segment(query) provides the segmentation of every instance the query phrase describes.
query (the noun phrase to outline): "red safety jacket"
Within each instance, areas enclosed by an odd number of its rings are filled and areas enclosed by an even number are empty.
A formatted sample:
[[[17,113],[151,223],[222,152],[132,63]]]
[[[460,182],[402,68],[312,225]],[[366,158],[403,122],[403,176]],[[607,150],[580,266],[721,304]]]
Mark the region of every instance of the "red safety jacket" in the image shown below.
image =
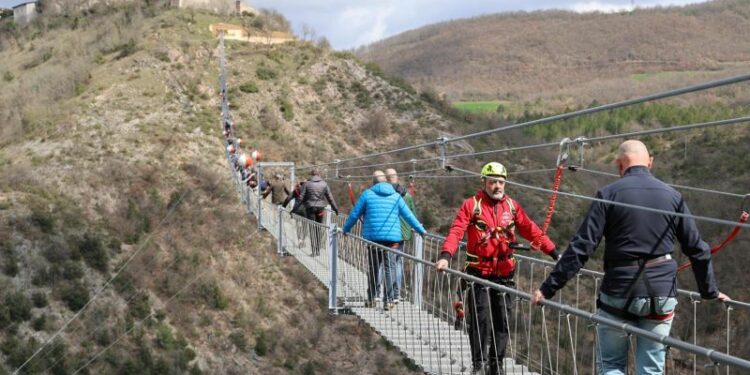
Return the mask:
[[[495,201],[481,190],[476,196],[466,199],[460,208],[452,224],[443,246],[441,257],[454,256],[464,234],[468,231],[466,267],[475,269],[480,272],[482,276],[494,276],[507,277],[512,275],[516,265],[509,243],[516,242],[516,230],[526,239],[532,243],[534,248],[548,255],[556,246],[528,216],[518,202],[505,195],[501,200]]]

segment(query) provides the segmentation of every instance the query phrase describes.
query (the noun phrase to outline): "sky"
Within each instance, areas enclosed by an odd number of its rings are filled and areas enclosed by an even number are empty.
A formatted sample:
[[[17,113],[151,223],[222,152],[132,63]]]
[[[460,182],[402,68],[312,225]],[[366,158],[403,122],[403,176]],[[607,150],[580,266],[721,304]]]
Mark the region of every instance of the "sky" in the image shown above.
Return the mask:
[[[353,48],[395,35],[401,32],[442,21],[510,11],[530,11],[544,9],[564,9],[579,12],[590,12],[595,11],[612,12],[632,9],[632,4],[638,7],[681,5],[703,2],[702,0],[244,0],[254,7],[274,9],[285,15],[290,21],[296,33],[300,35],[303,25],[311,27],[318,37],[325,36],[337,50]],[[0,7],[11,7],[25,0],[0,0]]]

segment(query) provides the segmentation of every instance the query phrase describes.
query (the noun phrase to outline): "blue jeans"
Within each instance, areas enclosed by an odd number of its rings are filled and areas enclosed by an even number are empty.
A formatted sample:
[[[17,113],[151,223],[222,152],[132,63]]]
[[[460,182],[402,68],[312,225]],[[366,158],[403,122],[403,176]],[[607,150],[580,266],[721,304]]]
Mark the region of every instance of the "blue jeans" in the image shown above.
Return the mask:
[[[390,253],[389,255],[390,269],[392,274],[391,281],[393,282],[391,290],[392,291],[390,300],[401,298],[401,294],[400,290],[402,285],[403,279],[403,258],[401,255]]]
[[[385,300],[390,302],[397,298],[400,298],[400,288],[403,275],[403,260],[401,255],[400,255],[389,252],[386,255],[384,271],[385,275]],[[401,242],[399,247],[390,247],[394,250],[401,251],[403,248],[403,242]]]
[[[598,336],[597,340],[598,346],[596,359],[597,365],[597,373],[601,375],[621,375],[627,373],[628,356],[630,343],[628,334],[618,329],[598,324],[597,330]],[[635,370],[635,375],[663,375],[666,351],[664,344],[643,338],[636,337]],[[634,314],[645,317],[631,324],[637,327],[660,335],[669,336],[673,318],[665,320],[655,320],[644,318],[650,314],[650,298],[635,298],[628,311]],[[670,297],[656,297],[656,313],[662,315],[670,314],[677,306],[677,299]],[[605,304],[615,307],[623,307],[627,300],[623,298],[617,298],[601,293],[600,300]],[[604,311],[599,310],[596,315],[613,320],[626,322]]]

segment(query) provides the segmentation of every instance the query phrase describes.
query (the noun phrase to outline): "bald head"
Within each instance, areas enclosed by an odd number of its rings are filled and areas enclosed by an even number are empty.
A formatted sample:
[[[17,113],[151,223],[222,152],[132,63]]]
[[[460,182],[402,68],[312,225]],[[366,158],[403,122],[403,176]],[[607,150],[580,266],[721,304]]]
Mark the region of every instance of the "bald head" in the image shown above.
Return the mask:
[[[651,169],[652,159],[645,144],[637,140],[629,140],[622,143],[619,147],[618,155],[616,160],[621,176],[629,168],[635,166],[645,166]]]
[[[382,182],[386,182],[386,176],[384,172],[380,170],[376,170],[373,174],[373,185]]]
[[[396,184],[399,183],[399,180],[396,169],[390,168],[385,170],[385,174],[388,182],[392,184]]]

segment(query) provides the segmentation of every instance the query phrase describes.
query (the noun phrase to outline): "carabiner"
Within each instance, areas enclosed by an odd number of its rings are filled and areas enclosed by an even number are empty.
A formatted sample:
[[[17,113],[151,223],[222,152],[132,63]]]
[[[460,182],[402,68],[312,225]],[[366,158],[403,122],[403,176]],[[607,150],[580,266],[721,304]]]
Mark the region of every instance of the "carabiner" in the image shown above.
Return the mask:
[[[557,159],[557,166],[561,165],[567,162],[568,156],[569,158],[570,148],[570,143],[573,142],[570,138],[566,137],[560,142],[559,151]]]

